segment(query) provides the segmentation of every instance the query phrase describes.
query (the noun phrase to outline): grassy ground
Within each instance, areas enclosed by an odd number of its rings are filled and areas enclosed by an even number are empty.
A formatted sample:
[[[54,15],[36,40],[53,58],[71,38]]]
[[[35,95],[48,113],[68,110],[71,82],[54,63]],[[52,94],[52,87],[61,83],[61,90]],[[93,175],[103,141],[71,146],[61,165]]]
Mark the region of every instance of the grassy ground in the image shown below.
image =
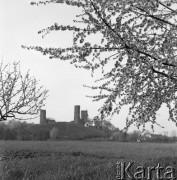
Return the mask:
[[[57,179],[62,180],[88,180],[86,179],[94,180],[98,179],[103,180],[116,179],[116,162],[134,162],[133,168],[140,165],[145,166],[156,166],[159,162],[163,167],[172,166],[177,172],[177,144],[134,143],[105,142],[96,142],[74,141],[24,141],[0,141],[0,176],[2,180],[30,179],[49,180],[53,180]]]

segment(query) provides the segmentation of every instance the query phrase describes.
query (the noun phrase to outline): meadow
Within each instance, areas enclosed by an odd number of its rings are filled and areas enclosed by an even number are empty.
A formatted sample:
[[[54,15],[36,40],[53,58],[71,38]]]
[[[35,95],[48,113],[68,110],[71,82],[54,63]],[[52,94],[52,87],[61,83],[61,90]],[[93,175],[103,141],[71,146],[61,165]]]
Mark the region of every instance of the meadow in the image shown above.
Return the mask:
[[[116,179],[117,172],[116,165],[117,162],[134,162],[134,167],[141,166],[145,167],[150,166],[156,166],[159,162],[162,167],[173,166],[175,175],[177,178],[177,143],[144,143],[112,142],[75,141],[0,141],[0,179],[5,180],[28,180],[30,179],[49,180],[109,180]]]

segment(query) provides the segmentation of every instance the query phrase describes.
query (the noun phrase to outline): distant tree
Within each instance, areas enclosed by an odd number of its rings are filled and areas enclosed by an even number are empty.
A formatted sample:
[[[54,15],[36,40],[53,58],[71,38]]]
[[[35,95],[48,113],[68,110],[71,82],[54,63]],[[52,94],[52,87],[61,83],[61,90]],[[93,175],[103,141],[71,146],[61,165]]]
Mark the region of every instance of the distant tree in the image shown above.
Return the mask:
[[[50,132],[49,131],[44,129],[40,129],[38,133],[37,131],[36,140],[48,140],[50,137]]]
[[[120,131],[119,136],[119,141],[120,141],[124,142],[127,141],[127,136],[128,136],[127,132],[123,131]]]
[[[71,60],[71,64],[73,64],[77,67],[91,70],[92,73],[99,69],[102,69],[102,77],[97,81],[99,86],[93,86],[90,88],[99,90],[100,94],[93,96],[95,101],[101,100],[105,100],[100,111],[101,115],[109,116],[119,112],[122,106],[126,105],[130,105],[129,114],[126,121],[127,128],[134,123],[139,127],[141,124],[145,128],[146,122],[152,122],[152,127],[156,123],[156,113],[164,103],[169,108],[169,119],[173,121],[177,124],[177,57],[177,1],[171,0],[80,0],[50,0],[46,1],[34,2],[30,4],[65,3],[70,6],[76,7],[81,9],[82,13],[78,15],[75,26],[67,25],[69,26],[55,24],[38,32],[44,36],[53,31],[73,31],[73,46],[66,48],[55,48],[51,47],[47,48],[39,47],[25,47],[29,49],[34,49],[51,58],[58,58],[62,60]],[[97,38],[96,43],[92,40]]]
[[[177,130],[176,132],[176,130],[172,130],[171,133],[171,137],[176,137]]]
[[[30,77],[29,72],[29,71],[24,75],[23,76],[20,70],[19,62],[14,62],[13,65],[8,64],[4,65],[2,61],[0,64],[0,121],[4,121],[10,119],[15,119],[24,120],[34,118],[38,113],[42,106],[44,106],[44,102],[46,98],[48,90],[44,90],[42,86],[38,86],[38,82],[34,77]]]
[[[21,123],[20,121],[17,121],[13,119],[11,120],[9,120],[6,124],[7,127],[11,129],[15,129],[19,127],[20,127]]]
[[[114,127],[116,128],[112,131],[116,132],[119,132],[121,130],[117,127]]]
[[[120,131],[116,131],[112,133],[112,135],[111,139],[114,140],[119,140]]]
[[[57,127],[53,127],[50,132],[50,139],[54,140],[58,138],[59,132],[58,128]]]
[[[133,142],[137,142],[137,141],[140,137],[139,136],[139,132],[135,130],[133,132],[128,135],[128,137],[129,141]]]
[[[29,130],[29,128],[33,125],[29,123],[26,123],[26,121],[19,121],[15,120],[11,120],[9,121],[5,124],[4,124],[6,127],[7,128],[12,132],[10,133],[14,135],[12,136],[16,139],[21,140],[30,140],[31,138],[31,134]]]
[[[102,129],[102,123],[101,119],[97,116],[93,118],[94,126],[97,128]]]
[[[0,139],[4,139],[5,133],[5,129],[6,127],[4,123],[0,122]]]
[[[4,130],[2,139],[5,140],[15,140],[16,138],[15,131],[14,130],[9,128],[6,126]]]
[[[128,140],[128,138],[127,140],[128,135],[125,131],[121,131],[117,130],[118,131],[113,131],[112,135],[111,140],[114,140],[124,142]]]
[[[171,132],[171,137],[172,141],[176,141],[177,137],[176,133],[177,135],[177,131],[173,130]]]
[[[115,126],[109,121],[105,120],[103,122],[103,126],[111,130],[115,130]]]

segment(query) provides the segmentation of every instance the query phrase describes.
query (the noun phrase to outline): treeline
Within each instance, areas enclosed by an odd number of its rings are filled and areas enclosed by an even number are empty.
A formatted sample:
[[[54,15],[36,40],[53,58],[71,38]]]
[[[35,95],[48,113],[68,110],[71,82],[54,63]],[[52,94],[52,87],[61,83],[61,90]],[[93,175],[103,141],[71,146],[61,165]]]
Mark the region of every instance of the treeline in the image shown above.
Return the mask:
[[[145,132],[146,133],[142,134],[136,130],[131,133],[123,132],[124,131],[119,131],[113,132],[112,137],[111,135],[110,140],[114,141],[127,142],[177,142],[177,138],[176,136],[170,137],[164,135],[158,134],[152,134],[148,132],[149,133]]]
[[[7,123],[0,123],[0,139],[3,140],[45,140],[50,138],[50,133],[47,131],[39,131],[36,133],[34,133],[31,131],[34,125],[35,124],[30,123],[26,123],[26,122],[12,120]]]
[[[124,132],[119,130],[119,129],[114,127],[114,128],[107,126],[101,127],[101,128],[97,126],[85,127],[83,125],[69,122],[60,122],[53,124],[44,125],[28,123],[25,122],[12,120],[6,123],[0,123],[0,139],[3,140],[59,140],[80,140],[93,139],[110,141],[129,142],[177,142],[177,138],[176,136],[172,137],[156,134],[150,134],[149,132],[145,132],[141,137],[139,131],[134,131],[131,133]]]
[[[91,127],[84,127],[83,125],[69,122],[58,122],[54,124],[40,125],[42,124],[33,124],[27,123],[24,121],[17,121],[13,120],[6,123],[0,123],[0,139],[3,140],[50,140],[48,139],[57,140],[68,140],[66,139],[73,140],[81,140],[93,138],[101,138],[101,137],[105,138],[110,136],[112,131],[107,128],[99,129],[101,128]]]

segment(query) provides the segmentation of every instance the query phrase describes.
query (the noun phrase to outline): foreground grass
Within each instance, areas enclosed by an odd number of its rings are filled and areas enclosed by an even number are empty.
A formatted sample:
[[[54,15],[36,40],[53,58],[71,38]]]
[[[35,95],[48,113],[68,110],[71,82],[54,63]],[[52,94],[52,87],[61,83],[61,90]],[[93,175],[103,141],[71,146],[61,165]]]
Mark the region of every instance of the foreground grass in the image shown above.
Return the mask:
[[[21,141],[0,141],[0,154],[4,155],[9,151],[9,155],[22,150],[26,152],[37,152],[43,154],[42,156],[36,156],[32,158],[10,158],[0,162],[0,176],[2,180],[28,179],[51,180],[57,179],[62,180],[72,179],[75,180],[84,180],[91,179],[89,180],[99,179],[103,180],[116,179],[116,162],[120,161],[125,162],[134,162],[136,166],[140,165],[147,166],[156,166],[158,162],[164,167],[171,166],[177,171],[177,144],[165,144],[143,143],[129,143],[107,142],[96,142],[74,141],[31,141],[27,142]],[[44,152],[48,152],[48,156],[44,154]]]

